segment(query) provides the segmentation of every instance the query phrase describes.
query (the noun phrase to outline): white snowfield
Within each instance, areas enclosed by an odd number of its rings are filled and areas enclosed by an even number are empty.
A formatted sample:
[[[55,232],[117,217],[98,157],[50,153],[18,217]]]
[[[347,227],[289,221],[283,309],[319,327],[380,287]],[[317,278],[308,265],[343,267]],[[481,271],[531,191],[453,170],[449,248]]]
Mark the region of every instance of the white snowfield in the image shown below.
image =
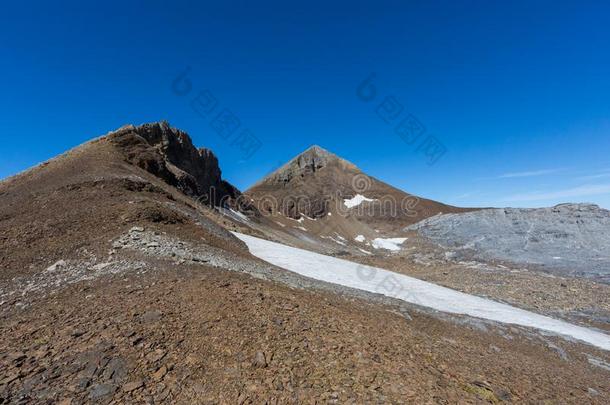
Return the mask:
[[[555,319],[479,297],[467,294],[397,273],[299,249],[238,233],[233,234],[245,242],[252,254],[274,265],[310,278],[347,287],[380,294],[443,312],[466,315],[498,322],[529,327],[579,340],[602,349],[610,351],[610,336],[597,331]]]
[[[384,249],[393,251],[397,251],[401,250],[400,245],[404,243],[407,239],[406,237],[404,238],[375,238],[372,242],[372,246],[377,249]]]
[[[369,202],[376,201],[375,199],[371,199],[359,194],[358,194],[350,199],[344,199],[344,203],[346,207],[351,208],[355,207],[359,205],[363,202]]]

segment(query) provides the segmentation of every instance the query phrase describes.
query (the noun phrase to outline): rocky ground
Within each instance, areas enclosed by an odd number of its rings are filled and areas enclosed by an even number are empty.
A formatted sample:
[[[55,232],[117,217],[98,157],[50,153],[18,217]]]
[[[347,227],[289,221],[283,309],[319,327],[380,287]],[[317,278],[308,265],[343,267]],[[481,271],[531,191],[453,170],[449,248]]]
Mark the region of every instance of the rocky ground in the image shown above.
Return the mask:
[[[3,307],[0,331],[1,362],[0,401],[10,403],[90,403],[230,403],[375,402],[379,403],[540,402],[604,403],[610,389],[608,371],[589,362],[608,363],[603,353],[552,338],[544,341],[512,328],[477,327],[446,321],[412,310],[403,314],[394,308],[322,291],[305,291],[192,261],[173,266],[172,262],[150,257],[142,270],[108,275],[60,288],[25,307]],[[135,261],[145,257],[142,252],[133,252]]]
[[[593,347],[524,329],[447,315],[299,277],[258,260],[229,231],[261,235],[262,222],[255,226],[223,214],[219,209],[199,204],[185,192],[208,181],[224,184],[218,169],[213,177],[185,175],[164,158],[165,142],[144,145],[142,136],[129,136],[128,148],[111,135],[93,141],[25,173],[0,183],[0,404],[11,403],[399,403],[607,403],[610,397],[610,356]],[[608,293],[600,289],[577,299],[606,306]],[[442,266],[429,265],[420,275],[443,281]],[[403,271],[395,256],[378,256],[369,260],[386,260],[386,268]],[[194,164],[214,162],[210,154],[191,150]],[[137,165],[129,154],[135,144],[145,152]],[[166,180],[157,176],[156,169],[170,172]],[[413,253],[412,259],[425,259],[423,250]],[[224,185],[232,197],[239,192]],[[541,300],[540,312],[544,312],[547,301]]]

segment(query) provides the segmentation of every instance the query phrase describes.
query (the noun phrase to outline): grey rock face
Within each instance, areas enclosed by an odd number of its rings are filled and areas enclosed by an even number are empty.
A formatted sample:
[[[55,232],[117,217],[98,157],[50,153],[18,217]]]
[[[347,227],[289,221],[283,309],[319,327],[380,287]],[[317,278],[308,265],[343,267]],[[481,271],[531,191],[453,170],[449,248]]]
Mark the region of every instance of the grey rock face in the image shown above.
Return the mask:
[[[421,235],[448,248],[464,253],[469,253],[483,260],[500,260],[520,264],[528,264],[559,273],[590,277],[606,282],[610,282],[610,211],[591,204],[561,204],[551,208],[529,209],[506,208],[502,209],[488,209],[464,213],[438,215],[409,226],[406,230],[416,230]]]

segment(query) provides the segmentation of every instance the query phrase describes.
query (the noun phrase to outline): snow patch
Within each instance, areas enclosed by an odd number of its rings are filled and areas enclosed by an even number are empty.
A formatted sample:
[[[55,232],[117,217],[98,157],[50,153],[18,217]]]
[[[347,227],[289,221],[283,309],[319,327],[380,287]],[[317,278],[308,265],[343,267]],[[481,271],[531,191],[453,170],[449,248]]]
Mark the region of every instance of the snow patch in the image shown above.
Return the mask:
[[[241,212],[230,209],[230,211],[238,217],[247,222],[249,222],[249,218]]]
[[[341,240],[331,236],[319,236],[324,239],[329,239],[333,241],[338,244],[343,245],[341,246],[346,246],[346,244]],[[345,240],[344,238],[343,240]]]
[[[376,249],[384,249],[393,251],[397,251],[401,249],[400,245],[404,243],[408,238],[404,237],[405,238],[375,238],[372,242],[372,246]]]
[[[220,207],[218,209],[220,213],[233,219],[240,222],[246,222],[244,223],[250,222],[249,218],[247,216],[240,212],[236,211],[232,209],[228,209]]]
[[[573,338],[590,344],[610,352],[610,336],[594,330],[493,301],[440,286],[401,274],[291,247],[246,235],[235,233],[233,234],[246,243],[251,253],[265,261],[307,277],[356,289],[372,292],[447,313],[460,314],[508,324],[514,324],[537,329]]]
[[[376,201],[375,199],[371,199],[359,194],[358,194],[350,199],[344,199],[344,203],[346,207],[351,208],[355,207],[359,205],[363,202],[369,202]]]
[[[598,358],[588,355],[587,355],[589,363],[597,367],[599,367],[608,371],[610,371],[610,364]]]
[[[362,235],[357,235],[354,239],[355,241],[360,242],[361,242],[361,243],[365,241],[367,239]]]

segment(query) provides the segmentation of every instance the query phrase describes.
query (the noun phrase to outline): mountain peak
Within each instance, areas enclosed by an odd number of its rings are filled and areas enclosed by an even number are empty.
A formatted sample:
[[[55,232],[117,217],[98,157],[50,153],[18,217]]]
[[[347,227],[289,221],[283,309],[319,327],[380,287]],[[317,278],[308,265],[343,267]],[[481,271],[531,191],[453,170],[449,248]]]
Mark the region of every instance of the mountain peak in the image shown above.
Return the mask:
[[[337,156],[323,148],[318,145],[313,145],[306,149],[303,153],[302,151],[301,155],[304,154],[311,153],[323,156]]]
[[[288,162],[270,174],[257,184],[266,183],[288,183],[294,178],[299,177],[303,178],[325,168],[330,165],[337,165],[352,170],[359,170],[354,164],[317,145],[313,145],[296,156]]]

